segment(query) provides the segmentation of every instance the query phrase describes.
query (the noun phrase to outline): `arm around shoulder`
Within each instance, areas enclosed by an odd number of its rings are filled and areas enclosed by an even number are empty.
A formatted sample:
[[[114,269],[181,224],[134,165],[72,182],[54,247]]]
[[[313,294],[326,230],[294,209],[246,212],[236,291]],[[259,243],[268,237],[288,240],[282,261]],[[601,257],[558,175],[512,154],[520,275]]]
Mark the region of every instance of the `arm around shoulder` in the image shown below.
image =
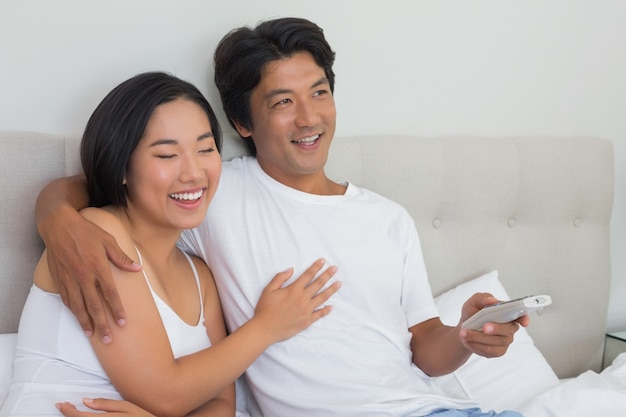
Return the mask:
[[[36,214],[37,228],[46,246],[48,266],[52,277],[64,302],[72,311],[87,334],[96,332],[106,344],[111,340],[110,327],[105,313],[107,309],[112,312],[115,322],[122,325],[125,321],[125,313],[110,273],[109,260],[121,268],[132,272],[140,269],[119,247],[113,237],[97,226],[83,218],[77,211],[88,205],[86,182],[82,175],[56,179],[47,185],[39,195],[36,205]]]
[[[46,185],[39,194],[36,202],[35,215],[38,230],[43,240],[46,241],[49,235],[54,233],[56,221],[60,215],[62,220],[70,214],[88,206],[88,198],[86,186],[86,181],[83,175],[74,175],[76,176],[58,178]]]

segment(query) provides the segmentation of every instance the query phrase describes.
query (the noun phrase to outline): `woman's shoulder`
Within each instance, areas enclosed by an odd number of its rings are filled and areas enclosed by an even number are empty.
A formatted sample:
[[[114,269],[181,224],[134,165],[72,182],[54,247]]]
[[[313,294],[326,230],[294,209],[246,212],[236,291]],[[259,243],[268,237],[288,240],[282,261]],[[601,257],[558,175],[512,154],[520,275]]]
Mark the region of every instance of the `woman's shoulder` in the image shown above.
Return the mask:
[[[217,290],[215,284],[213,275],[210,269],[204,261],[203,259],[194,255],[188,254],[196,270],[199,281],[202,289],[203,297],[206,301],[217,297]]]
[[[88,207],[80,210],[80,214],[86,219],[102,228],[106,230],[110,228],[114,229],[121,228],[125,229],[120,218],[117,213],[116,209],[107,205],[106,207]]]
[[[134,258],[134,242],[127,229],[120,217],[119,213],[116,208],[106,206],[108,207],[88,207],[81,210],[80,213],[85,219],[96,225],[114,237],[121,249],[125,251],[131,258]]]
[[[187,253],[197,272],[199,279],[204,282],[208,280],[213,280],[213,276],[210,270],[205,262],[200,257]]]
[[[105,225],[111,223],[120,222],[119,218],[114,214],[114,210],[108,206],[106,207],[87,207],[81,210],[80,209],[80,214],[85,218],[92,222]]]

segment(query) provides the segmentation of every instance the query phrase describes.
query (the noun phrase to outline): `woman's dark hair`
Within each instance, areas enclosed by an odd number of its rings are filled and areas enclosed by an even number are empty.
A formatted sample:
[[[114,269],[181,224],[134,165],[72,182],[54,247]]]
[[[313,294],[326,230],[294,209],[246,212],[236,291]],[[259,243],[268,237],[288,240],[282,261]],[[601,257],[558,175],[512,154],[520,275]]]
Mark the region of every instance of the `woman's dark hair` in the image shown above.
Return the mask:
[[[100,207],[111,204],[126,207],[126,193],[123,180],[128,168],[131,155],[143,135],[148,122],[157,106],[182,98],[198,104],[207,114],[218,150],[221,150],[221,132],[215,113],[206,99],[195,86],[172,75],[160,72],[147,72],[135,76],[125,81],[113,89],[99,104],[88,121],[82,139],[80,151],[82,166],[87,182],[90,206]]]
[[[252,127],[250,99],[253,90],[260,83],[263,70],[268,63],[291,56],[299,52],[309,52],[315,61],[323,70],[333,93],[335,77],[332,67],[336,55],[326,40],[322,29],[311,21],[300,18],[281,18],[263,22],[252,29],[248,27],[240,27],[230,32],[220,41],[214,54],[215,76],[215,83],[219,91],[225,113],[231,125],[235,127],[234,121],[249,129]],[[256,155],[256,149],[251,138],[244,138],[251,153]]]

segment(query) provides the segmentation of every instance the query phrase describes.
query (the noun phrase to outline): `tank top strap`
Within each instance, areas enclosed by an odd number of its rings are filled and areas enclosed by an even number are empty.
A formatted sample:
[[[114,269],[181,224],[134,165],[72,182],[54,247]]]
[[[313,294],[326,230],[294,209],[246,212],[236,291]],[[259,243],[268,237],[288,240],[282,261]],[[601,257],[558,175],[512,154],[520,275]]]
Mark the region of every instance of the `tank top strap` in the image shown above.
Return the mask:
[[[193,271],[197,287],[200,304],[201,315],[204,310],[203,300],[200,282],[198,273],[194,263],[190,255],[183,251],[182,252],[189,263]],[[146,273],[142,267],[142,273],[151,292],[153,296],[157,296],[152,287]],[[139,263],[143,268],[143,263],[141,254],[136,245],[135,249],[139,259]]]
[[[183,251],[181,252],[184,254],[188,261],[193,271],[197,286],[200,303],[201,311],[202,313],[204,310],[202,291],[199,276],[195,265],[190,255]]]

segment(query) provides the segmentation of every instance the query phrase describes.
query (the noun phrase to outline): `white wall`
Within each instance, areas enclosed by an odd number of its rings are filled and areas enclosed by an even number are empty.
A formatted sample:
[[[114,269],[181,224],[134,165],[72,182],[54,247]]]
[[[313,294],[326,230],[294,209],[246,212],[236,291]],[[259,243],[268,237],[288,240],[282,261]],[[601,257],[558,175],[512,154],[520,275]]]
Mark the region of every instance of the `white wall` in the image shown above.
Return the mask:
[[[626,1],[618,0],[359,0],[300,2],[292,0],[236,0],[220,1],[110,0],[101,2],[78,0],[0,0],[0,130],[30,130],[64,134],[79,134],[94,107],[113,86],[140,71],[167,70],[197,84],[221,112],[218,96],[212,84],[211,56],[216,43],[230,28],[277,16],[297,15],[312,19],[325,28],[326,35],[337,54],[336,71],[337,77],[338,135],[366,133],[463,134],[495,136],[508,135],[592,135],[612,139],[615,147],[616,187],[612,226],[613,280],[609,327],[626,329],[626,217]]]

